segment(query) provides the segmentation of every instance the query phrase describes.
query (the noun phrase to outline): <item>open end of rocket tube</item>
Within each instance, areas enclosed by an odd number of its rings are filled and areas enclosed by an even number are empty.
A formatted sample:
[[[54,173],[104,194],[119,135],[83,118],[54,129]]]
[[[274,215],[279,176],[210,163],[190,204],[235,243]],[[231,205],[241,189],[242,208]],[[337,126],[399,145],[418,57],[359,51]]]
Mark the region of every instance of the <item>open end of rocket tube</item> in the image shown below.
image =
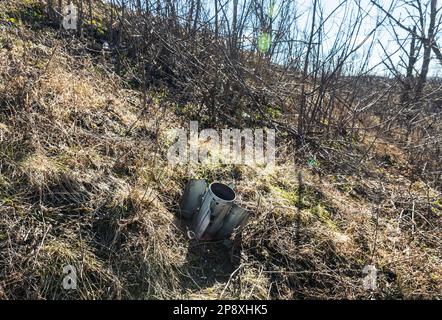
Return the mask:
[[[226,185],[221,183],[213,183],[209,186],[211,191],[214,195],[222,200],[227,201],[233,201],[235,199],[236,195],[233,189]]]

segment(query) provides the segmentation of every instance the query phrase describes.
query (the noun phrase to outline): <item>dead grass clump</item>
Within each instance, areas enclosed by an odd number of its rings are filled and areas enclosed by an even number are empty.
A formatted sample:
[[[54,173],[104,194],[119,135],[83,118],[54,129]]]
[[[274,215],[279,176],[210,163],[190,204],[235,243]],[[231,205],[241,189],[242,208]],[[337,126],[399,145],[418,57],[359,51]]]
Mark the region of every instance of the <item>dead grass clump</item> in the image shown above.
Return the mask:
[[[8,38],[14,48],[10,50],[0,49],[0,53],[8,63],[0,66],[2,79],[0,89],[3,107],[0,111],[1,128],[0,159],[1,180],[0,193],[0,283],[2,295],[9,299],[21,298],[62,299],[158,298],[173,297],[179,290],[179,268],[183,263],[185,242],[173,226],[173,216],[159,199],[158,193],[143,180],[134,175],[153,153],[152,149],[146,150],[151,142],[131,134],[130,129],[147,128],[157,119],[140,118],[136,92],[121,89],[114,76],[104,76],[87,59],[73,59],[66,53],[64,40],[57,41],[49,48],[46,41],[38,36],[31,39],[29,31],[20,28],[23,35],[1,35]],[[61,285],[64,277],[63,267],[67,265],[75,266],[78,275],[77,290],[64,290]]]
[[[0,298],[14,299],[25,298],[51,299],[170,298],[284,299],[365,298],[441,298],[441,195],[424,182],[412,180],[402,169],[408,164],[398,148],[376,146],[370,151],[365,142],[331,141],[323,148],[305,147],[298,158],[288,146],[280,149],[280,162],[274,167],[209,164],[171,167],[167,166],[168,129],[176,127],[179,119],[170,112],[178,107],[164,101],[164,94],[149,93],[147,104],[142,103],[140,92],[124,88],[121,79],[95,57],[85,54],[84,43],[76,39],[65,40],[56,38],[53,31],[45,30],[35,33],[21,26],[7,27],[14,31],[0,34],[0,59],[7,62],[0,65]],[[185,221],[174,215],[183,188],[189,177],[234,184],[238,196],[238,202],[252,212],[253,218],[243,232],[232,236],[232,249],[219,242],[201,242],[187,238]],[[77,290],[62,290],[63,269],[67,264],[77,268]],[[374,265],[378,269],[377,288],[367,289],[363,287],[364,267]],[[297,176],[301,170],[303,181]]]

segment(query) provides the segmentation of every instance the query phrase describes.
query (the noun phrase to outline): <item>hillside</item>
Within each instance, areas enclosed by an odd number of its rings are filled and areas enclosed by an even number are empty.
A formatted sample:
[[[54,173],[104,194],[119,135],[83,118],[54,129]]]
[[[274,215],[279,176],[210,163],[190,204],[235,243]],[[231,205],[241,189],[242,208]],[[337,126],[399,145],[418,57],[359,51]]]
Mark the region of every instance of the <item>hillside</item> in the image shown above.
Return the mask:
[[[348,147],[344,138],[324,148],[293,151],[290,136],[278,140],[278,160],[274,169],[259,166],[208,164],[169,166],[166,151],[171,144],[169,129],[188,126],[198,113],[190,104],[177,105],[167,94],[168,86],[149,88],[146,107],[142,91],[116,72],[112,59],[99,51],[88,50],[97,40],[61,34],[58,29],[40,22],[41,7],[24,0],[22,7],[0,2],[0,299],[217,299],[337,299],[438,299],[442,298],[442,197],[437,188],[412,174],[412,165],[405,151],[388,139],[369,132]],[[196,178],[234,184],[240,203],[251,211],[253,216],[246,228],[236,236],[231,249],[221,242],[189,240],[185,223],[178,213],[179,199],[188,180]],[[63,290],[63,268],[68,264],[77,268],[78,282],[76,290]],[[365,289],[363,283],[366,266],[375,266],[378,271],[376,289]],[[15,17],[14,10],[25,10],[31,18],[27,21]],[[332,160],[327,163],[321,158],[329,152]]]

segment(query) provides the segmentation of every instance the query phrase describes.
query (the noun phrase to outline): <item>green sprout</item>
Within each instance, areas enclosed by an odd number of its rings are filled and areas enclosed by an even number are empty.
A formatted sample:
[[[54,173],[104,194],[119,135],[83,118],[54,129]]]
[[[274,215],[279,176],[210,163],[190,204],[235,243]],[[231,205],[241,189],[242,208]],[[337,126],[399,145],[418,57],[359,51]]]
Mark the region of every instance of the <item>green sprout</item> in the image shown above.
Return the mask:
[[[268,33],[263,32],[258,38],[258,50],[263,53],[267,53],[269,51],[271,44],[271,35]]]
[[[311,156],[307,162],[308,166],[312,168],[319,168],[319,162],[316,158],[316,156],[312,156],[312,158]]]

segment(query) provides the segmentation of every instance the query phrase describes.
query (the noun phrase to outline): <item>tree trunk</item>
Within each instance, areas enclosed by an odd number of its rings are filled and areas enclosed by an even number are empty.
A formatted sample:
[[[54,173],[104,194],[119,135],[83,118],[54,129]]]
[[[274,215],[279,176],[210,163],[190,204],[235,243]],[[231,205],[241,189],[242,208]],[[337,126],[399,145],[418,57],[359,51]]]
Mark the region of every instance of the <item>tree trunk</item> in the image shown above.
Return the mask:
[[[427,36],[423,42],[424,48],[424,52],[422,66],[415,92],[415,99],[418,100],[422,97],[422,92],[427,80],[428,70],[429,72],[429,66],[431,59],[431,53],[434,41],[434,35],[436,18],[437,10],[437,0],[431,0],[430,11],[430,21],[428,29]]]

